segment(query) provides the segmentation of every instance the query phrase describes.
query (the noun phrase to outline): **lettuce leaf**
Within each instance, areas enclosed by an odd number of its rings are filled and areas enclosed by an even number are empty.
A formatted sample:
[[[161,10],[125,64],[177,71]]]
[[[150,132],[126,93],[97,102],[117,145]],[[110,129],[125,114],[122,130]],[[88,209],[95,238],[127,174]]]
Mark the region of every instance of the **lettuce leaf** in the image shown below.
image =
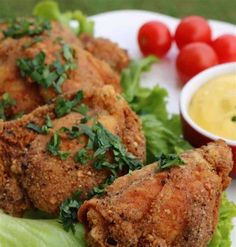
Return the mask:
[[[155,159],[156,156],[162,153],[168,154],[169,153],[178,153],[191,147],[182,137],[180,119],[178,115],[169,115],[167,108],[167,101],[168,93],[166,89],[156,86],[153,89],[141,87],[140,81],[142,73],[150,70],[152,64],[157,61],[152,55],[143,59],[134,61],[131,62],[130,66],[123,71],[121,79],[121,83],[124,91],[123,96],[127,100],[134,111],[140,116],[144,133],[147,143],[147,163],[152,163]]]
[[[142,121],[143,130],[146,138],[147,148],[147,164],[151,163],[155,161],[157,155],[163,153],[167,154],[172,153],[172,154],[177,153],[179,153],[185,150],[190,148],[190,146],[186,141],[182,139],[178,133],[177,134],[169,128],[167,127],[169,126],[164,124],[166,123],[159,120],[155,117],[156,116],[151,114],[147,115],[141,115],[140,117]],[[176,128],[179,128],[180,124],[180,122],[176,115],[174,116],[168,121],[172,122],[176,121]]]
[[[43,0],[45,1],[41,1],[34,7],[33,11],[33,15],[40,18],[47,20],[56,20],[72,29],[77,35],[79,35],[83,33],[87,33],[93,35],[94,31],[94,22],[88,19],[81,11],[77,10],[73,11],[69,11],[62,13],[60,10],[58,5],[56,1],[50,0]],[[76,25],[75,26],[71,26],[71,20],[75,21]]]
[[[84,231],[82,225],[77,224],[75,230],[75,235],[74,235],[63,230],[62,225],[55,219],[53,220],[25,219],[13,217],[0,212],[0,246],[3,247],[56,247],[60,246],[67,247],[87,247],[84,238]]]
[[[138,95],[140,93],[145,93],[144,91],[140,92],[140,78],[142,73],[150,70],[152,64],[154,64],[157,60],[157,58],[153,56],[150,56],[146,58],[141,60],[133,60],[130,64],[128,68],[126,68],[122,71],[121,80],[121,84],[124,92],[124,96],[126,100],[131,104],[134,99],[134,97]]]
[[[220,208],[219,217],[219,221],[217,227],[217,228],[211,241],[208,247],[230,247],[232,243],[231,242],[231,237],[230,239],[231,232],[234,227],[232,220],[236,215],[236,205],[232,202],[229,201],[225,193],[223,195]]]

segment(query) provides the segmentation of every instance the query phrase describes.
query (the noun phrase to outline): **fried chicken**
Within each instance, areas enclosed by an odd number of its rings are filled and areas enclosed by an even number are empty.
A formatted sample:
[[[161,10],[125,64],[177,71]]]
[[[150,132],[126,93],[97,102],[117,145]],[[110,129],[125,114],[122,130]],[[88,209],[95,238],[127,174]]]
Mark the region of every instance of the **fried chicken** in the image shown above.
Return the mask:
[[[97,58],[107,63],[116,71],[120,73],[123,69],[127,67],[129,63],[129,58],[128,54],[126,50],[122,49],[115,43],[114,43],[107,39],[103,38],[95,38],[90,35],[86,34],[82,34],[79,38],[85,50],[86,50],[92,54]]]
[[[83,89],[86,85],[101,87],[104,85],[109,84],[113,85],[116,91],[120,92],[121,90],[119,74],[112,70],[110,66],[105,62],[96,58],[90,53],[86,51],[81,47],[81,43],[77,37],[65,27],[56,22],[51,22],[51,30],[46,30],[36,36],[31,37],[26,34],[19,37],[4,37],[3,32],[0,35],[0,96],[6,92],[7,92],[16,100],[17,104],[11,108],[11,114],[13,115],[20,112],[29,113],[38,106],[46,103],[57,95],[57,94],[53,88],[46,85],[43,85],[31,78],[27,75],[23,76],[24,73],[17,64],[17,59],[29,59],[33,60],[41,51],[46,55],[45,64],[48,65],[60,61],[62,64],[66,62],[61,51],[64,43],[69,45],[73,52],[74,62],[77,67],[69,70],[66,73],[66,78],[62,84],[60,81],[62,93],[67,92],[71,92],[79,89]],[[0,25],[1,30],[8,30],[10,24],[4,23]]]
[[[70,128],[74,125],[80,126],[79,123],[84,116],[77,112],[71,112],[64,116],[57,118],[55,114],[55,104],[46,105],[38,108],[28,115],[24,115],[21,119],[7,122],[1,122],[0,127],[0,150],[1,154],[0,173],[0,208],[6,212],[15,215],[20,215],[27,209],[33,206],[43,211],[54,214],[58,214],[58,209],[61,203],[75,192],[79,190],[83,191],[82,198],[86,199],[89,191],[94,187],[102,183],[111,173],[109,169],[95,169],[93,165],[93,160],[88,159],[87,164],[79,164],[74,159],[75,153],[84,148],[88,144],[88,139],[86,135],[79,138],[70,138],[67,132],[60,132],[62,128]],[[116,94],[112,86],[107,85],[101,89],[89,87],[84,92],[83,104],[86,104],[89,108],[87,115],[93,118],[84,124],[89,127],[95,119],[114,135],[119,137],[126,148],[126,150],[136,156],[141,161],[145,161],[145,142],[138,117],[130,108],[123,98]],[[55,133],[59,133],[61,139],[60,150],[70,152],[69,158],[63,160],[57,155],[53,155],[48,151],[47,146]],[[47,115],[51,118],[53,127],[50,129],[48,134],[40,134],[27,127],[30,122],[41,127],[44,123]],[[112,162],[113,157],[109,155],[109,158]]]
[[[158,172],[157,171],[157,163],[152,164],[145,167],[128,175],[118,178],[112,185],[108,187],[105,195],[100,198],[94,198],[84,203],[80,209],[78,215],[79,220],[83,223],[86,228],[86,236],[89,246],[104,247],[116,246],[123,247],[206,247],[212,237],[217,224],[220,200],[222,191],[227,188],[230,182],[229,174],[233,165],[231,149],[222,141],[217,141],[201,148],[185,152],[181,154],[181,158],[185,163],[185,165]]]

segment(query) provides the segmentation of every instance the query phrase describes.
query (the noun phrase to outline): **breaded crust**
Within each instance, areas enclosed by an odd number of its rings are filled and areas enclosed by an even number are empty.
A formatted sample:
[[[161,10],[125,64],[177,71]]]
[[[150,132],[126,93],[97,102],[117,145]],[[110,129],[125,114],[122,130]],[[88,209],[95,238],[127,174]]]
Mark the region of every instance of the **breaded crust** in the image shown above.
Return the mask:
[[[130,61],[127,51],[121,48],[115,43],[107,39],[103,38],[94,38],[93,36],[86,34],[82,34],[79,38],[82,44],[83,48],[92,54],[97,58],[108,63],[111,67],[111,68],[120,73],[123,69],[127,67]]]

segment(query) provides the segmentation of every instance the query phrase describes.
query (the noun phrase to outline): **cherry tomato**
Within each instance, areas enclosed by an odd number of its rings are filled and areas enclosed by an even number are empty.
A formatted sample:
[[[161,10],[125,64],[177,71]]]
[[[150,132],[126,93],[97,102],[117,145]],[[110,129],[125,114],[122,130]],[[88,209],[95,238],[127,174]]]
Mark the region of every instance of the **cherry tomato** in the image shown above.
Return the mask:
[[[220,63],[223,63],[236,61],[236,35],[226,34],[219,37],[212,42],[212,46],[216,53],[217,53],[219,60]]]
[[[202,17],[198,16],[191,16],[184,18],[177,27],[175,34],[175,40],[178,47],[180,49],[186,45],[187,44],[194,42],[199,42],[210,43],[211,41],[211,29],[207,21],[207,20]]]
[[[218,58],[215,52],[212,47],[205,43],[200,42],[196,42],[187,45],[183,47],[177,57],[176,64],[177,69],[180,79],[182,83],[185,83],[191,78],[200,72],[208,68],[218,64]]]
[[[140,28],[140,29],[138,33],[138,41],[140,49],[144,56],[146,56],[152,54],[158,57],[162,57],[167,53],[171,46],[172,42],[172,37],[170,32],[167,26],[164,24],[158,21],[151,21],[146,23]]]

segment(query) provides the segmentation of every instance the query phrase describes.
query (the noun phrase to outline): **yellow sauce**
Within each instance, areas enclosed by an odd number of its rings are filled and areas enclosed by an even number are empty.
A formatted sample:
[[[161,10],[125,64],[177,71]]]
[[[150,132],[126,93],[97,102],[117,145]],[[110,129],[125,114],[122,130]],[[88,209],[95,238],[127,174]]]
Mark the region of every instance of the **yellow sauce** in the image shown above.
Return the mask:
[[[236,121],[233,121],[235,115],[236,119],[236,73],[217,77],[211,80],[202,86],[194,95],[190,103],[189,110],[190,117],[201,127],[206,130],[216,135],[232,140],[236,140]]]

